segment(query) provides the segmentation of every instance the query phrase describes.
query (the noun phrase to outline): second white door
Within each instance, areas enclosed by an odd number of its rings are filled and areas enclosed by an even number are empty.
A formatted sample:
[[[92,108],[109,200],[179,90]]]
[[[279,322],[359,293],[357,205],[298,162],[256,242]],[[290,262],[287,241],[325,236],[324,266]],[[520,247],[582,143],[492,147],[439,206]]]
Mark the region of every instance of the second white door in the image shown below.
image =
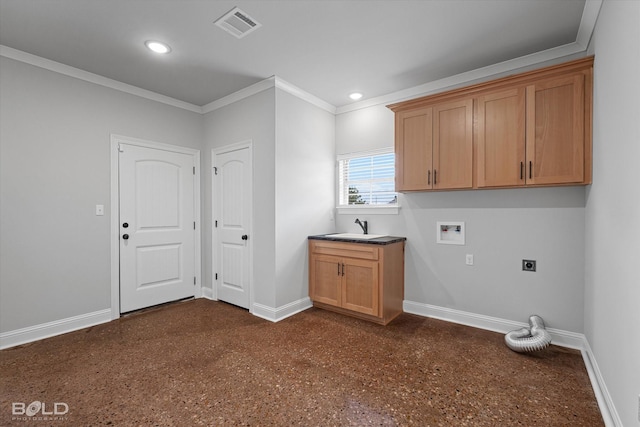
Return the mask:
[[[214,216],[214,282],[216,287],[218,299],[248,309],[250,305],[250,241],[251,237],[250,228],[251,220],[252,176],[251,149],[249,145],[240,148],[214,152],[213,190]]]

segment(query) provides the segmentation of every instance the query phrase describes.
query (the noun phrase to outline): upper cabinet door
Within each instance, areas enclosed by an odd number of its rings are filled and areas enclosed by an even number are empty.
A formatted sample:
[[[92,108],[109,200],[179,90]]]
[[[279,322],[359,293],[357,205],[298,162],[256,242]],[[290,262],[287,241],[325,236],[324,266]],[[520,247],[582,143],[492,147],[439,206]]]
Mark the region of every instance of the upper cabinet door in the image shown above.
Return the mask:
[[[525,88],[521,87],[486,94],[477,98],[477,187],[489,187],[520,186],[525,184]]]
[[[432,185],[431,169],[432,165],[432,143],[433,139],[432,128],[432,108],[424,108],[396,114],[395,156],[396,160],[396,191],[411,191],[431,189]]]
[[[526,178],[528,184],[548,184],[583,183],[585,176],[584,167],[585,133],[584,74],[575,74],[570,76],[539,81],[527,87],[527,119],[526,128],[527,146],[526,153],[527,169]]]
[[[473,99],[467,98],[462,100],[438,104],[433,107],[433,189],[452,189],[473,188]]]

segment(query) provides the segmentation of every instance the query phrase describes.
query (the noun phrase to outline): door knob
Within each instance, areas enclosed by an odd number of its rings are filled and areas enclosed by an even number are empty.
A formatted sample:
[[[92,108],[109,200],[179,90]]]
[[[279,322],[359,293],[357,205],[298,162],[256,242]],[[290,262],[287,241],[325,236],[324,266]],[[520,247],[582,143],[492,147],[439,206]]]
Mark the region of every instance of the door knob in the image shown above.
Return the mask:
[[[248,235],[242,235],[242,240],[246,240],[244,241],[248,240]]]
[[[129,239],[129,235],[128,234],[125,234],[121,237],[125,240],[128,240]]]

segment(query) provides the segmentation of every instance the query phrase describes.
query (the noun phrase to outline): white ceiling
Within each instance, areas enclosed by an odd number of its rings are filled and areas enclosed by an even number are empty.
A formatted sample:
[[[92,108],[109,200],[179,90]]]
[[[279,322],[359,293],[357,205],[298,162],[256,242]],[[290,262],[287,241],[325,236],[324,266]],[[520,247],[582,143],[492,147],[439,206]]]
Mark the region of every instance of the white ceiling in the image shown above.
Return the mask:
[[[288,0],[236,1],[214,0],[0,0],[0,44],[12,48],[192,104],[203,106],[274,75],[337,107],[353,103],[348,97],[349,92],[361,91],[366,100],[505,61],[576,43],[588,0],[355,0],[348,1]],[[240,40],[214,25],[213,21],[237,6],[261,24],[261,28]],[[151,38],[164,41],[174,49],[169,55],[159,56],[147,51],[143,43]]]

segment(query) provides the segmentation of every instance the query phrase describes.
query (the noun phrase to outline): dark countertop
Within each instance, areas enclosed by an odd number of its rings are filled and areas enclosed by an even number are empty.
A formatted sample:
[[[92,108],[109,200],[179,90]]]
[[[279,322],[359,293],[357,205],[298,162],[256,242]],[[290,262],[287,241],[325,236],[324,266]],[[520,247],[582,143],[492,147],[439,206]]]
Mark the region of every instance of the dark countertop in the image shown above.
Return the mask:
[[[373,239],[354,239],[338,237],[333,237],[337,234],[342,234],[340,233],[334,233],[322,235],[308,236],[308,239],[313,240],[322,240],[342,242],[365,244],[386,245],[403,241],[406,241],[406,237],[390,236],[386,236]]]

